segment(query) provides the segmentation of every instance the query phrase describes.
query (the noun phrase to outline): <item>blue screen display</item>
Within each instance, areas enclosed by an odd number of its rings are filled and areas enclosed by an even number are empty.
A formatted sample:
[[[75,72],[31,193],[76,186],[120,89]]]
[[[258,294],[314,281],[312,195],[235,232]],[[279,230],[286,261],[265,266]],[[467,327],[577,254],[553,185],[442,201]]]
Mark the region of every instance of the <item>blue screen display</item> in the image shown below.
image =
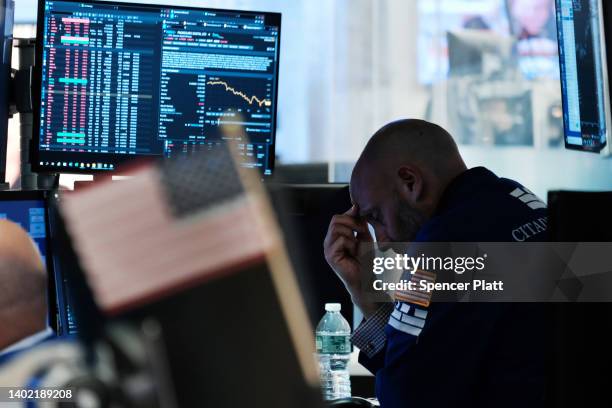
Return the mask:
[[[48,250],[47,246],[46,227],[46,209],[44,201],[40,200],[25,200],[21,201],[0,201],[0,219],[7,219],[18,224],[27,231],[36,244],[45,263]]]
[[[607,133],[606,108],[608,94],[605,81],[605,61],[602,43],[601,11],[599,0],[557,0],[557,20],[563,106],[564,110],[565,140],[568,148],[599,152],[605,146]]]
[[[265,175],[270,175],[273,169],[280,37],[280,14],[89,1],[48,1],[44,2],[43,18],[39,18],[39,40],[42,44],[41,88],[37,159],[35,165],[50,171],[113,171],[121,162],[134,157],[167,157],[212,149],[224,142],[223,125],[240,125],[245,133],[236,140],[243,166],[258,169]]]
[[[20,225],[29,235],[37,246],[43,260],[43,264],[47,266],[53,274],[52,278],[55,285],[55,296],[51,298],[54,302],[50,304],[50,322],[54,322],[57,333],[63,335],[77,333],[77,328],[72,309],[72,303],[70,299],[70,286],[62,274],[56,259],[50,255],[49,239],[47,235],[48,211],[45,200],[41,199],[5,199],[0,201],[0,219],[6,219]]]

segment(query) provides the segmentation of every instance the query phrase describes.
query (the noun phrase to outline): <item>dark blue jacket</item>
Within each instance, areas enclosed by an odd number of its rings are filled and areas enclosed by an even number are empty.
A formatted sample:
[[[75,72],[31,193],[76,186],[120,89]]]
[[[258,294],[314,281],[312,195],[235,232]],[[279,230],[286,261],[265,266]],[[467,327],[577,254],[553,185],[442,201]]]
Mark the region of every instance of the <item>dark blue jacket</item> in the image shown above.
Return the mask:
[[[429,308],[423,329],[418,338],[387,325],[385,329],[387,339],[385,348],[371,359],[361,352],[360,362],[376,375],[376,393],[383,408],[428,407],[535,407],[543,405],[544,389],[544,352],[546,341],[546,321],[544,305],[496,303],[432,303]],[[546,241],[546,207],[540,200],[517,182],[499,177],[481,166],[467,171],[453,181],[444,194],[435,216],[422,227],[417,236],[417,242],[477,242]]]

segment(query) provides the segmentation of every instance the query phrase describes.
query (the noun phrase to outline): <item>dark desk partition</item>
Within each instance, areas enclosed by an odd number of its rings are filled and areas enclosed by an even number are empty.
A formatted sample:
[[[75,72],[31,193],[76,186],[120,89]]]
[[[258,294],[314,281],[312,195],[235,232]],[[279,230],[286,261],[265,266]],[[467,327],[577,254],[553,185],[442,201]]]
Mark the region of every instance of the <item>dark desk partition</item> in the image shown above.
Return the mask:
[[[612,303],[565,303],[555,305],[554,332],[554,341],[550,349],[550,380],[549,407],[567,408],[580,406],[591,407],[612,407],[612,394],[609,389],[612,382]],[[575,242],[612,242],[612,192],[578,192],[557,191],[548,193],[550,241]],[[612,255],[602,253],[601,257]]]
[[[303,288],[311,294],[306,300],[309,315],[314,328],[325,312],[324,307],[325,303],[334,302],[342,304],[342,313],[352,324],[353,310],[351,300],[344,287],[324,258],[323,243],[332,215],[345,213],[351,206],[349,191],[347,184],[324,184],[284,185],[269,185],[269,190],[278,214],[280,224],[288,241],[289,252]]]

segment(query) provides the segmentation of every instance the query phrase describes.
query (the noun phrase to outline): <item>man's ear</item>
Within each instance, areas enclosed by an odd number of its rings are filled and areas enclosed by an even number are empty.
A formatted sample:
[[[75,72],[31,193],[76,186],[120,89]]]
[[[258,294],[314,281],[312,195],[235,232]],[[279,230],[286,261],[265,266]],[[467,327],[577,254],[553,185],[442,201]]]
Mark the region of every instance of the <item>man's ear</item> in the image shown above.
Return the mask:
[[[421,198],[424,186],[423,183],[423,176],[420,170],[414,166],[410,165],[403,165],[397,169],[397,179],[399,183],[399,190],[404,199],[412,203],[417,203]]]

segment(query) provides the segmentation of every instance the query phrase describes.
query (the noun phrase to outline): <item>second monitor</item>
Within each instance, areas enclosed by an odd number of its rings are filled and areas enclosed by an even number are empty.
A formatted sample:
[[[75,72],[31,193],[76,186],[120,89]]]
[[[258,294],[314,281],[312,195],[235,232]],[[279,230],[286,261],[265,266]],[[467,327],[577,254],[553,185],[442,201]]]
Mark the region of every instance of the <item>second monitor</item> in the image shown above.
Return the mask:
[[[168,157],[214,147],[223,141],[222,124],[241,124],[248,140],[238,140],[244,166],[259,168],[264,175],[272,174],[274,155],[281,16],[277,13],[251,12],[80,0],[39,0],[37,43],[37,76],[34,88],[41,91],[35,98],[35,144],[32,159],[34,171],[69,172],[113,171],[127,159],[135,157]]]
[[[556,6],[563,109],[565,144],[568,149],[599,152],[606,146],[610,125],[609,102],[610,94],[609,89],[604,12],[604,3],[600,0],[556,0]]]

